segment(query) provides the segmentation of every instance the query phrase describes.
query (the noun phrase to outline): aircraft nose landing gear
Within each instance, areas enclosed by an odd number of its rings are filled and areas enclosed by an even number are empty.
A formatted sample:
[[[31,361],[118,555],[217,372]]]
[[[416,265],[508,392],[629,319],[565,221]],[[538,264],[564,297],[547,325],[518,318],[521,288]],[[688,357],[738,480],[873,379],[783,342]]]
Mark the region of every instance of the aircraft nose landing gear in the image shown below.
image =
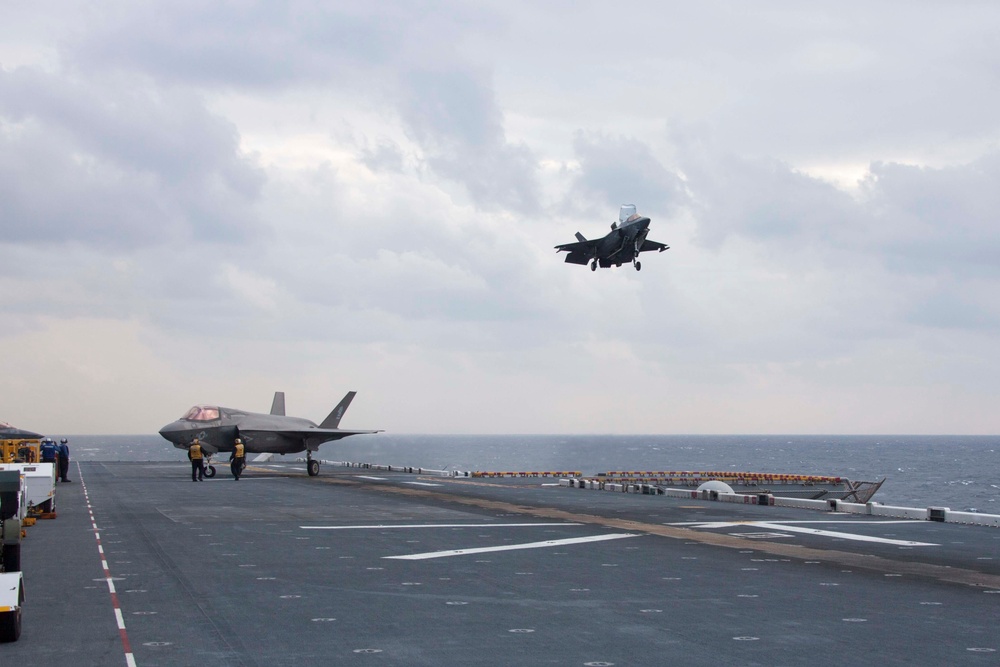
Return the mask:
[[[591,262],[590,267],[592,271],[596,271],[597,267],[597,261],[596,259]]]
[[[641,269],[641,262],[635,260],[634,265],[636,271],[640,271]]]
[[[319,474],[319,470],[320,466],[318,461],[311,458],[311,451],[307,451],[307,471],[309,476],[316,476]]]

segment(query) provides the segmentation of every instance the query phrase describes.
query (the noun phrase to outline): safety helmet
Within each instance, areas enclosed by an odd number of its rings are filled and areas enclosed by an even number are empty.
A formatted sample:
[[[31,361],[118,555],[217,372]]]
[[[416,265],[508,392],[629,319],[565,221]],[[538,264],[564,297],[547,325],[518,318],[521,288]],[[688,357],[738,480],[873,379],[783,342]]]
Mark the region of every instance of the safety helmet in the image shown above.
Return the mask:
[[[242,444],[242,440],[241,439],[237,437],[235,440],[235,444]]]
[[[192,444],[199,444],[199,440],[198,438],[194,438],[192,442]]]
[[[65,438],[62,438],[60,441],[61,444],[67,444],[68,442],[69,441]]]

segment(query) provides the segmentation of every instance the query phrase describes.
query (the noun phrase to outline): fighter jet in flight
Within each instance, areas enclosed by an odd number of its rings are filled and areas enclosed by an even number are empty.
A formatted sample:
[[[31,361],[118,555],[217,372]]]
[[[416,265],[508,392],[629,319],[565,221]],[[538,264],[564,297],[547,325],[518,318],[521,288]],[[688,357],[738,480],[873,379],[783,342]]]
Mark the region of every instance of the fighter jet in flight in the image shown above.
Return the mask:
[[[632,262],[637,271],[641,269],[641,264],[638,259],[640,252],[655,251],[661,252],[670,248],[668,245],[645,239],[649,230],[650,218],[637,215],[635,204],[621,205],[619,221],[611,224],[611,232],[601,239],[587,240],[580,232],[576,233],[577,242],[555,246],[556,250],[568,252],[565,262],[584,265],[589,262],[592,271],[596,271],[598,266],[605,268],[612,266],[620,267],[623,263]]]
[[[270,414],[262,414],[209,405],[198,405],[191,408],[179,419],[161,428],[159,433],[178,448],[187,450],[196,437],[209,458],[219,451],[232,451],[237,437],[244,443],[246,453],[275,453],[282,454],[306,451],[308,475],[315,476],[319,474],[319,461],[311,457],[321,444],[353,435],[377,433],[381,430],[345,430],[339,428],[339,423],[357,392],[350,391],[319,425],[307,419],[285,416],[284,392],[275,392]],[[214,476],[214,467],[207,465],[207,476]]]

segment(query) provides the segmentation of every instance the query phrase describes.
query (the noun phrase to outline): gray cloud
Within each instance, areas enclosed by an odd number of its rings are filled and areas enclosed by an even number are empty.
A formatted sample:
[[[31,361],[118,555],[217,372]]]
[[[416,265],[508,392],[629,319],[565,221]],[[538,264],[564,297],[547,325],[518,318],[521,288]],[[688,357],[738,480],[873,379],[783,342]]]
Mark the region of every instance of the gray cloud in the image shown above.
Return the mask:
[[[648,145],[634,138],[580,132],[576,132],[573,145],[575,154],[580,164],[566,207],[606,217],[609,211],[614,213],[621,203],[635,203],[640,211],[648,215],[657,214],[669,216],[688,203],[688,197],[682,181],[678,175],[664,166],[651,151]],[[586,206],[583,202],[589,202],[598,206]]]
[[[0,33],[0,221],[3,227],[0,291],[8,372],[54,371],[46,349],[78,350],[80,330],[101,340],[101,362],[67,377],[65,396],[93,391],[95,373],[119,387],[144,387],[167,376],[165,394],[197,388],[214,399],[285,381],[327,398],[330,382],[362,379],[404,429],[735,431],[748,428],[889,428],[882,414],[903,414],[916,392],[941,406],[922,428],[973,429],[951,415],[995,399],[997,300],[997,161],[997,76],[993,4],[852,6],[833,10],[772,4],[734,12],[733,6],[578,3],[571,10],[538,3],[339,3],[322,5],[297,0],[285,4],[123,3],[84,8],[18,7]],[[625,200],[654,218],[653,237],[674,247],[636,271],[591,271],[564,264],[550,246],[607,225]],[[22,400],[72,418],[74,402],[56,406],[42,392]],[[867,179],[849,191],[813,176],[856,177],[866,166]],[[520,415],[516,423],[497,423],[498,404]],[[464,407],[440,420],[431,413],[439,405]],[[812,414],[847,405],[836,417],[795,417]],[[608,423],[607,404],[630,406]],[[147,400],[133,409],[148,415],[159,407]],[[132,349],[128,364],[118,361],[118,348]]]
[[[273,3],[250,3],[239,6],[180,1],[162,5],[123,3],[115,12],[85,18],[89,29],[75,34],[64,46],[68,59],[86,68],[140,70],[162,82],[227,87],[282,88],[302,82],[351,79],[356,68],[366,69],[389,60],[398,50],[413,14],[402,7],[383,6],[380,13],[364,9],[362,5],[318,6],[303,2]]]
[[[507,143],[503,126],[503,119],[486,76],[459,68],[409,71],[403,75],[404,90],[399,112],[408,131],[423,150],[430,166],[441,175],[464,184],[477,205],[492,209],[500,208],[529,213],[537,208],[539,192],[535,178],[537,167],[536,160],[528,146]]]
[[[5,229],[7,242],[86,242],[108,247],[126,247],[195,236],[207,241],[240,240],[257,227],[250,208],[263,182],[263,173],[240,151],[238,134],[231,124],[208,113],[197,96],[177,91],[148,89],[133,77],[80,81],[21,67],[11,72],[0,70],[0,118],[9,129],[0,136],[0,204],[5,210]]]
[[[922,167],[882,162],[873,164],[855,196],[799,171],[780,161],[744,159],[731,155],[709,157],[709,153],[687,154],[683,166],[695,196],[699,224],[697,237],[705,246],[717,248],[729,238],[745,238],[769,250],[768,255],[796,252],[802,260],[843,268],[873,262],[891,271],[919,275],[962,275],[970,277],[999,277],[995,257],[1000,256],[1000,235],[995,224],[1000,212],[1000,193],[990,185],[1000,179],[1000,154],[994,152],[970,163],[941,168]]]
[[[194,3],[176,3],[159,8],[125,6],[120,19],[100,23],[66,47],[67,58],[89,67],[114,70],[135,69],[168,85],[220,86],[247,90],[291,87],[298,85],[336,85],[348,93],[378,104],[395,105],[405,127],[423,151],[426,164],[441,175],[463,185],[477,205],[490,209],[511,208],[526,213],[538,205],[537,162],[527,146],[506,141],[502,118],[487,73],[468,64],[455,45],[469,31],[496,29],[492,13],[456,4],[443,14],[409,2],[318,7],[308,3],[252,6],[234,14],[231,9]]]
[[[1000,180],[1000,152],[994,151],[971,163],[936,169],[888,163],[874,163],[863,185],[867,200],[863,203],[875,229],[875,247],[885,254],[887,265],[895,271],[918,274],[957,275],[973,278],[1000,279],[1000,227],[1000,188],[995,187]]]

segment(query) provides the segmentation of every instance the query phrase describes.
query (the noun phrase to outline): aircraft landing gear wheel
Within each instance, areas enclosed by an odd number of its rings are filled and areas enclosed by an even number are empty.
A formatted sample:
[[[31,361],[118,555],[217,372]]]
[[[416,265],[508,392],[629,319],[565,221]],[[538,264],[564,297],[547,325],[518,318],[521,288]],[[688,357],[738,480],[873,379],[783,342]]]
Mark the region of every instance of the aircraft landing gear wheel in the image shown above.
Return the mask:
[[[209,465],[205,470],[204,474],[206,478],[214,478],[216,474],[216,470],[215,466]]]
[[[317,476],[319,473],[319,461],[310,459],[307,463],[307,471],[309,476]]]
[[[597,267],[597,263],[596,260],[591,262],[590,267],[592,271],[596,271]]]
[[[636,272],[641,270],[641,263],[637,261],[634,264]]]
[[[19,606],[17,609],[0,614],[0,643],[11,642],[17,641],[20,635],[21,629],[21,611]]]

